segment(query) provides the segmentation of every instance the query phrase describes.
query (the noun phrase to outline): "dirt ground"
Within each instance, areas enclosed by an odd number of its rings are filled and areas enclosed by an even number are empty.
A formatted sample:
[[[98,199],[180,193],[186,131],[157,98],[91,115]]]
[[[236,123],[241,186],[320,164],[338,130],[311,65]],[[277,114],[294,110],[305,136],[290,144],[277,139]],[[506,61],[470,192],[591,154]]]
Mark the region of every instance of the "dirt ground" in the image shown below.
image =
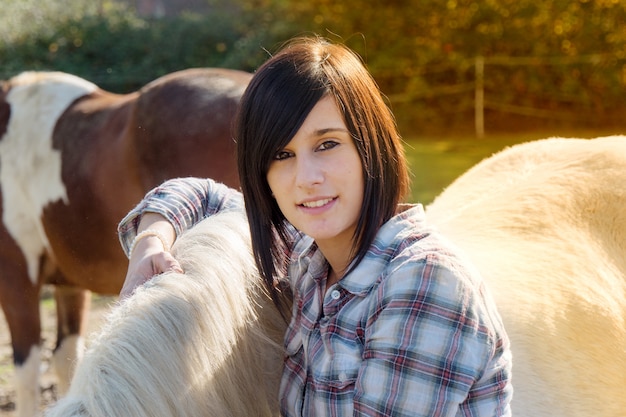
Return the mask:
[[[43,349],[42,356],[42,375],[40,383],[41,393],[41,402],[40,407],[42,411],[56,401],[56,389],[54,377],[47,371],[50,357],[56,341],[56,318],[53,301],[41,303]],[[0,311],[0,417],[15,417],[15,390],[13,384],[14,371],[12,359],[12,352],[9,333],[4,316]],[[103,297],[93,296],[88,329],[88,334],[98,329],[111,304],[115,301],[115,297]]]

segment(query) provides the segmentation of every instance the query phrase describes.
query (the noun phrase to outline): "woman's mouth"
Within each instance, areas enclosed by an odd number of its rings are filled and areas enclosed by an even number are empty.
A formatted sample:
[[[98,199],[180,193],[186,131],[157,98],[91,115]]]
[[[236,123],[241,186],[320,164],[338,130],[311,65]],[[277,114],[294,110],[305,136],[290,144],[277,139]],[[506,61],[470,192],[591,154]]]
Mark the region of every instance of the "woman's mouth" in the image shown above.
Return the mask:
[[[335,198],[325,198],[327,199],[323,199],[312,201],[304,202],[300,205],[307,208],[316,208],[321,207],[331,202]]]

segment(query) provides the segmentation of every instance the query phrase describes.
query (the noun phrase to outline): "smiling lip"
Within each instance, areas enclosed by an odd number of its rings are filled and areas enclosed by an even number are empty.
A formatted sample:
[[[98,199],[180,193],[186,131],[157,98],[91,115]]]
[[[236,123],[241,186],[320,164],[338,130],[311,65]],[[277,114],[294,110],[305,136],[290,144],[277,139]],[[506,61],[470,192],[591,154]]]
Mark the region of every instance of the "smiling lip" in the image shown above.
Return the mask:
[[[324,198],[326,199],[322,199],[304,202],[300,204],[302,206],[306,208],[316,208],[323,207],[335,199],[333,198]]]

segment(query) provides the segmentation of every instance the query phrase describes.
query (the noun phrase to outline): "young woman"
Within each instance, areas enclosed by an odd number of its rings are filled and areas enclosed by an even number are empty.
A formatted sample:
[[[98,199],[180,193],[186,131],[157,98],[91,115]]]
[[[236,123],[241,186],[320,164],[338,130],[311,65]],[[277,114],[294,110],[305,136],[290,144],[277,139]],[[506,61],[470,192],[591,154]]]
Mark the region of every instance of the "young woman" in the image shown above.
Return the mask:
[[[250,226],[254,253],[261,275],[277,302],[280,282],[288,281],[293,295],[292,318],[285,339],[286,356],[279,398],[283,416],[510,416],[511,384],[511,357],[508,340],[496,308],[479,276],[445,239],[427,225],[421,205],[401,205],[410,185],[401,141],[393,118],[376,85],[358,57],[347,48],[315,37],[294,40],[259,68],[243,97],[235,129],[242,194],[210,180],[193,178],[171,180],[151,191],[120,224],[120,240],[131,258],[122,297],[155,274],[180,267],[167,251],[176,236],[205,217],[222,210],[246,210]]]

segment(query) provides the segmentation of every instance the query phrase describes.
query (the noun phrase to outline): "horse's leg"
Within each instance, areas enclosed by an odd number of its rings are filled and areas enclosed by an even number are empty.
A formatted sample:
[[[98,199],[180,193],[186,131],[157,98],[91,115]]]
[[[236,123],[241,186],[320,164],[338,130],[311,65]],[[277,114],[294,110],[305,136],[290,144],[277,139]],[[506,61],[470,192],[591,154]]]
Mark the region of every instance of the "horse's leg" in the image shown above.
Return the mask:
[[[10,331],[12,344],[15,370],[16,407],[17,417],[31,417],[38,414],[40,393],[39,382],[41,342],[41,330],[39,306],[39,286],[32,283],[24,273],[11,273],[11,267],[3,263],[0,267],[2,267],[2,288],[0,292],[0,302]]]
[[[67,392],[75,366],[82,358],[84,351],[84,335],[87,323],[89,310],[91,303],[91,292],[75,287],[55,286],[55,296],[57,311],[57,343],[52,358],[52,365],[58,377],[58,391],[61,396]]]

